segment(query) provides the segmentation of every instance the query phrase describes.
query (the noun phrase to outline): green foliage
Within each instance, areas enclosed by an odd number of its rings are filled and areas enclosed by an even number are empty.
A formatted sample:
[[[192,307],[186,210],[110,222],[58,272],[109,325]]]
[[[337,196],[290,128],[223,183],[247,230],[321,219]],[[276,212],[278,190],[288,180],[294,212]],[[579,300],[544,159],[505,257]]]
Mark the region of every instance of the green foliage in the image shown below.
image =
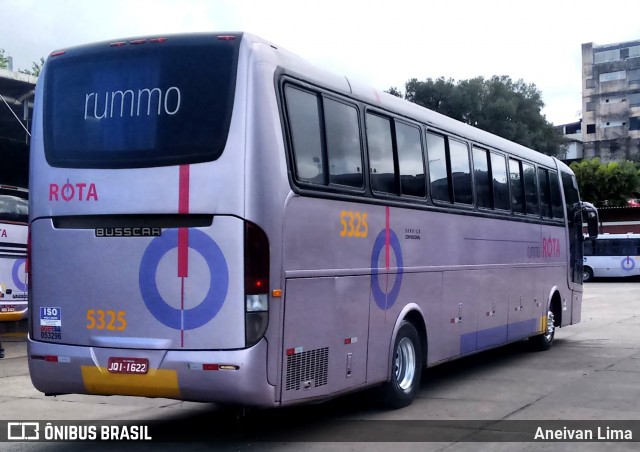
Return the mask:
[[[489,79],[478,77],[457,82],[453,79],[441,77],[435,80],[429,78],[425,81],[420,81],[414,78],[405,83],[405,99],[453,118],[549,155],[556,155],[564,149],[564,139],[540,112],[544,105],[540,92],[534,84],[527,84],[521,80],[514,82],[507,76],[494,76]],[[399,93],[396,88],[390,88],[389,92],[395,95]]]
[[[635,163],[630,161],[605,163],[601,163],[600,159],[595,158],[590,160],[584,160],[580,162],[574,162],[570,165],[576,176],[583,199],[598,205],[625,206],[628,198],[632,196],[633,192],[638,190],[638,186],[640,182],[640,174]]]
[[[31,70],[20,70],[19,72],[37,77],[38,77],[40,73],[45,62],[45,61],[44,57],[41,57],[39,61],[35,62],[32,62],[32,66]]]
[[[404,97],[402,95],[402,94],[397,87],[393,86],[395,87],[391,87],[387,90],[385,92],[400,98]]]
[[[9,68],[8,67],[8,58],[5,54],[5,50],[4,49],[0,49],[0,68],[3,69]]]

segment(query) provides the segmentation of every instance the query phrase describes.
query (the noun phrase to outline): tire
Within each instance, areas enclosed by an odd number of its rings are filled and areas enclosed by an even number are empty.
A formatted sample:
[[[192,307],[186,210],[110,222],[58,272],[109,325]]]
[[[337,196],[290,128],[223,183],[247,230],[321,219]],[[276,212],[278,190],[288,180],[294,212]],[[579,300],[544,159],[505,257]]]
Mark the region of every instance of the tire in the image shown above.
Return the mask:
[[[529,339],[532,346],[534,350],[541,351],[545,351],[550,349],[553,343],[555,332],[555,317],[550,307],[547,316],[547,322],[546,331],[542,334],[532,337]]]
[[[583,282],[588,282],[592,280],[594,276],[593,274],[593,270],[590,267],[586,266],[583,269]]]
[[[422,369],[421,355],[422,356],[420,339],[416,329],[409,321],[403,321],[398,331],[394,344],[393,352],[390,365],[392,370],[391,379],[382,386],[382,393],[385,406],[392,409],[397,409],[410,405],[414,399],[419,389]]]

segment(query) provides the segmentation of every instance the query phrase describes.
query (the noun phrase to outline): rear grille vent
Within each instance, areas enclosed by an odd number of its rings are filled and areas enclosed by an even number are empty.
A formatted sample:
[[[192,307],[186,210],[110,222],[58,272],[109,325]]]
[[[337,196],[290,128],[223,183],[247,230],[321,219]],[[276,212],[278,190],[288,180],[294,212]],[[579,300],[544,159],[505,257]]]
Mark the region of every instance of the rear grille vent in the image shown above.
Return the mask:
[[[286,390],[300,390],[302,385],[306,389],[312,387],[319,387],[327,384],[329,347],[322,348],[293,354],[287,356]]]

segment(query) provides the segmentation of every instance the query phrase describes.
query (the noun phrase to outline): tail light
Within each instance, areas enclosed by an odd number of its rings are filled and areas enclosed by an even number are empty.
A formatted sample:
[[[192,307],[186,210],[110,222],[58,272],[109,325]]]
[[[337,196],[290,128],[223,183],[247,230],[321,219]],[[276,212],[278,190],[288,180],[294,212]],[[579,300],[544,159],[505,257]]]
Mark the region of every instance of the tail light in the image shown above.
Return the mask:
[[[252,223],[245,222],[244,243],[244,267],[245,289],[245,338],[247,347],[254,345],[264,336],[268,323],[269,285],[269,262],[270,258],[268,238],[262,229]]]
[[[31,229],[29,225],[28,229],[27,246],[27,253],[25,265],[25,276],[27,280],[27,291],[29,295],[31,292],[32,282],[32,278],[30,277],[31,271],[31,258],[32,254],[31,235]]]

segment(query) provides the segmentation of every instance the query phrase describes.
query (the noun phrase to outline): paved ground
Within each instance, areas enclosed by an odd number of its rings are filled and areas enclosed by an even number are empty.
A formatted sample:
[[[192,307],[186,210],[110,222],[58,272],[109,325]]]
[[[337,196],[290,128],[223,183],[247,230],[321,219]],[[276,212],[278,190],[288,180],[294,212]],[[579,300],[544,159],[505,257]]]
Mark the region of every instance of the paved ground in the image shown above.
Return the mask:
[[[553,348],[546,352],[533,352],[522,342],[434,368],[424,373],[419,397],[410,407],[395,411],[384,411],[378,406],[371,391],[344,397],[324,404],[248,413],[243,417],[210,404],[178,402],[172,400],[70,395],[47,399],[32,387],[27,370],[24,325],[3,325],[0,332],[7,356],[0,363],[0,420],[57,420],[68,419],[126,421],[131,424],[155,421],[168,431],[177,431],[185,438],[221,438],[238,442],[214,445],[217,449],[246,450],[278,449],[283,450],[389,450],[574,450],[577,446],[585,450],[602,450],[603,443],[471,443],[472,439],[510,438],[503,432],[514,428],[514,424],[501,421],[596,420],[601,421],[640,420],[640,285],[637,281],[592,282],[586,285],[582,323],[558,331]],[[373,438],[392,441],[406,433],[410,435],[417,424],[426,432],[450,432],[447,441],[422,443],[373,443],[355,442]],[[62,445],[71,450],[85,450],[89,444],[47,444],[5,443],[0,449],[25,450],[59,450]],[[170,445],[120,443],[119,449],[156,450]],[[637,443],[617,443],[607,448],[614,450],[636,450]],[[435,420],[449,422],[443,425],[427,423],[412,424],[410,421]],[[191,449],[204,450],[212,445],[190,443]],[[109,444],[102,443],[98,448],[111,448]],[[476,420],[466,424],[459,420]]]

